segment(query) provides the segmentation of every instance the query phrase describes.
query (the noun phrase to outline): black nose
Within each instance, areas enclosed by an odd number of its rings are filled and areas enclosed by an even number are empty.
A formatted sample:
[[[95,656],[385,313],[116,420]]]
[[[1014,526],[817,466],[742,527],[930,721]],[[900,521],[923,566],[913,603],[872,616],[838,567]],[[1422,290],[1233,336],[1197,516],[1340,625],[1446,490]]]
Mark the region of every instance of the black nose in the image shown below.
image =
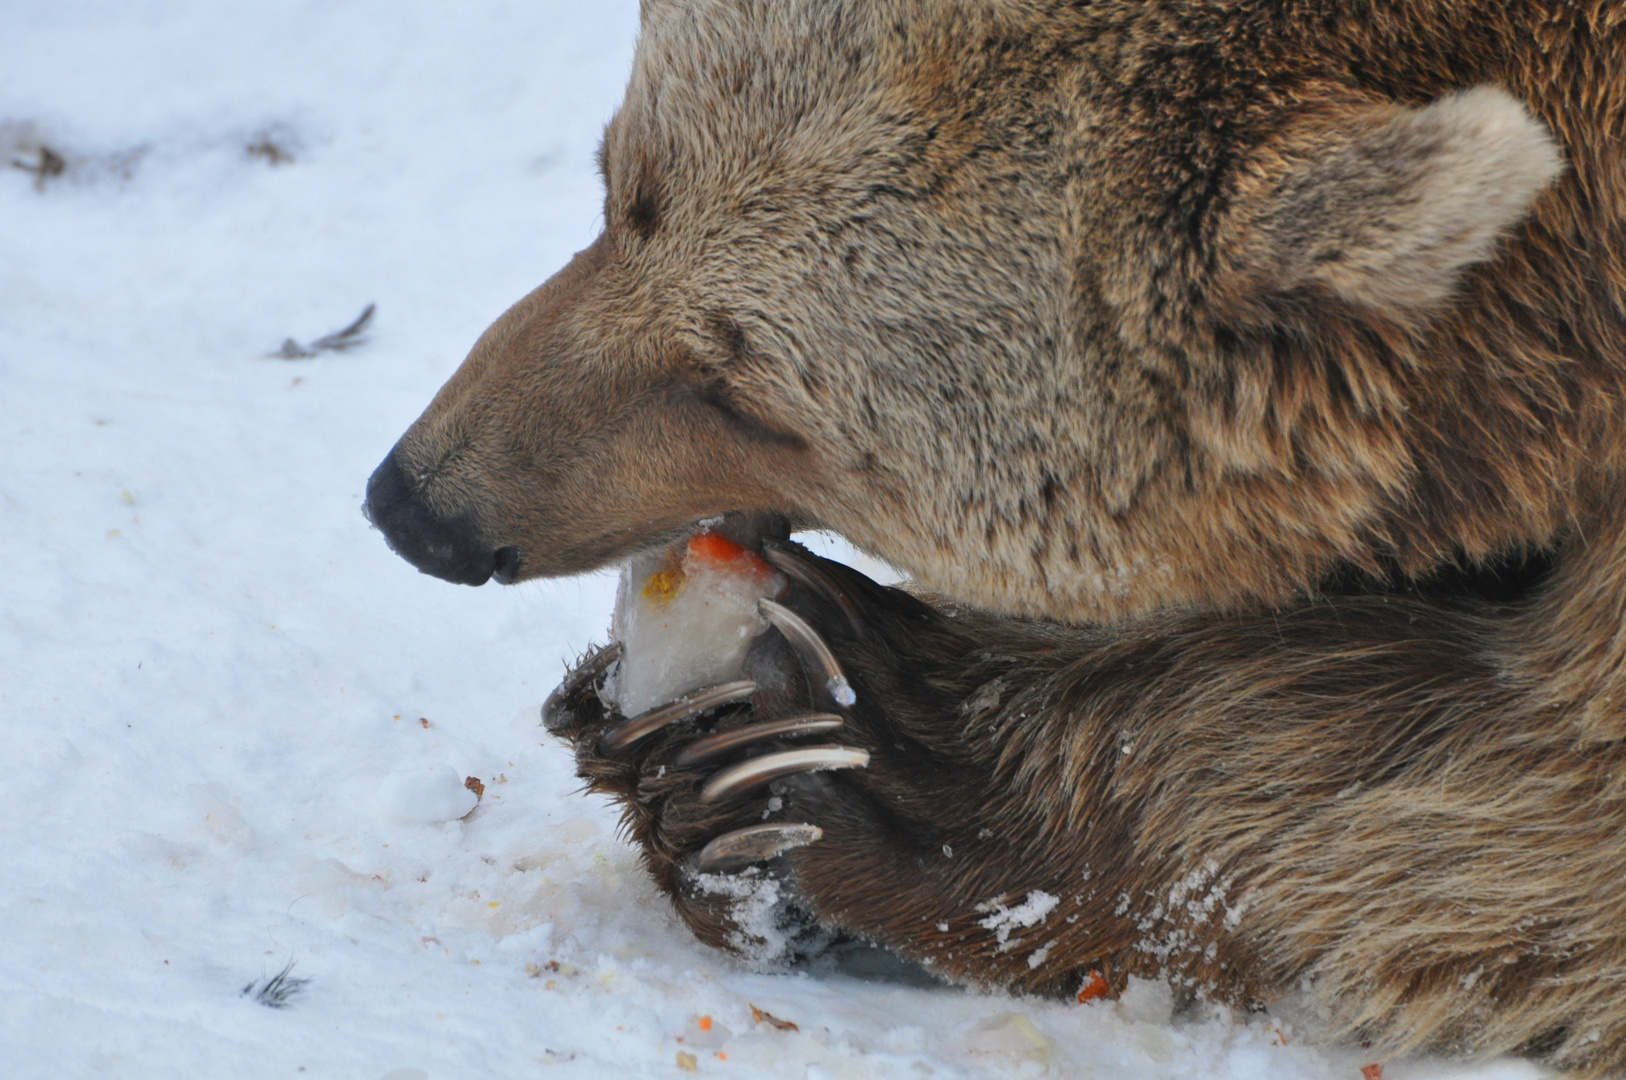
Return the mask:
[[[498,567],[498,554],[479,540],[475,525],[469,517],[445,518],[431,511],[416,492],[392,451],[369,479],[363,513],[382,532],[391,549],[422,572],[453,582],[477,586],[485,583]]]

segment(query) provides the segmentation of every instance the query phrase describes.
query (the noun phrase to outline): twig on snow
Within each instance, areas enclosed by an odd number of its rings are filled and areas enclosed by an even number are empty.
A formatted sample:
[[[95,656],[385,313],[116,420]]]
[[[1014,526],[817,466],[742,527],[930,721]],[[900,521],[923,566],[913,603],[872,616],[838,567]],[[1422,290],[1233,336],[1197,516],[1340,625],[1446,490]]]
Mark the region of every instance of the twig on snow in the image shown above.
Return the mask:
[[[325,351],[342,352],[366,343],[367,339],[365,333],[375,313],[375,304],[369,303],[354,321],[342,329],[319,338],[303,346],[293,338],[287,338],[276,352],[270,353],[270,357],[290,360],[312,358]]]
[[[311,980],[307,978],[291,977],[295,961],[291,958],[280,972],[268,979],[251,981],[240,993],[241,998],[251,996],[260,1004],[273,1009],[286,1009],[295,998],[301,995]]]

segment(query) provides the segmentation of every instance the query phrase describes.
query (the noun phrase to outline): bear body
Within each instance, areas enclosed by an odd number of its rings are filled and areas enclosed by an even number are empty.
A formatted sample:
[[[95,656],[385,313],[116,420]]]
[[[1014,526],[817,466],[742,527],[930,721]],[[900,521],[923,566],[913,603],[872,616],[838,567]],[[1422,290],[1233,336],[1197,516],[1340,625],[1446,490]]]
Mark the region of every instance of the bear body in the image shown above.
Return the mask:
[[[837,531],[913,574],[921,594],[884,590],[769,537],[767,550],[801,574],[787,604],[827,649],[758,656],[762,669],[840,663],[857,691],[841,739],[868,754],[868,767],[783,780],[777,815],[806,831],[744,872],[780,883],[802,926],[870,938],[956,978],[1052,992],[1146,973],[1236,1003],[1309,983],[1340,1028],[1398,1047],[1428,1044],[1474,1053],[1526,1048],[1578,1073],[1626,1069],[1626,533],[1626,4],[1615,2],[1034,2],[647,0],[629,95],[604,137],[605,234],[497,322],[368,484],[368,512],[399,552],[425,571],[469,584],[582,571],[673,541],[699,520],[738,512]],[[634,742],[595,696],[614,657],[600,654],[567,681],[550,722],[575,741],[584,776],[622,800],[654,875],[706,941],[741,943],[707,851],[762,817],[760,798],[705,799],[694,734],[830,702],[756,699]]]

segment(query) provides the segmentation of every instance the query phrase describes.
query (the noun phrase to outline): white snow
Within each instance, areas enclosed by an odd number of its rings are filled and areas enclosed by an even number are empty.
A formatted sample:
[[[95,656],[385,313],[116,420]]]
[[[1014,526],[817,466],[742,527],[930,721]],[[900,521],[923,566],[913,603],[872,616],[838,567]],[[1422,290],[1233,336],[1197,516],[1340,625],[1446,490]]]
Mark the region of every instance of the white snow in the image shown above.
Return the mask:
[[[999,946],[999,951],[1006,951],[1020,942],[1021,938],[1011,939],[1014,931],[1042,924],[1047,917],[1059,904],[1059,897],[1040,890],[1030,891],[1022,903],[1012,906],[1007,906],[999,900],[991,900],[979,906],[977,910],[992,912],[978,924],[994,933]]]
[[[594,238],[601,200],[591,153],[627,77],[637,3],[189,0],[7,0],[0,8],[0,814],[0,1071],[11,1078],[305,1077],[341,1080],[678,1076],[677,1053],[694,1053],[698,1074],[744,1078],[1049,1076],[1356,1079],[1360,1049],[1310,1045],[1306,1026],[1212,1008],[1149,1024],[1102,1000],[1086,1006],[796,974],[764,974],[695,944],[615,834],[614,810],[581,794],[569,753],[538,730],[536,709],[573,655],[605,635],[615,582],[608,574],[508,589],[455,587],[419,575],[389,552],[358,514],[364,480],[490,320]],[[307,343],[347,324],[371,301],[378,305],[367,345],[298,362],[267,358],[288,336]],[[1387,1077],[1530,1077],[1528,1064],[1389,1063]],[[241,993],[292,962],[306,985],[277,1010]],[[63,174],[31,176],[45,146],[59,154]],[[788,1032],[752,1020],[751,1004],[800,1025]],[[709,1015],[721,1043],[680,1042]],[[486,785],[470,813],[461,779]]]
[[[478,802],[478,796],[450,765],[432,765],[412,768],[393,774],[383,782],[379,808],[390,817],[429,824],[438,824],[461,819],[474,810]]]
[[[776,921],[776,913],[782,900],[780,882],[762,874],[759,868],[751,867],[738,874],[702,874],[697,877],[697,885],[705,893],[728,901],[730,913],[737,929],[730,937],[730,942],[741,954],[743,961],[758,971],[769,971],[782,962],[791,943]]]

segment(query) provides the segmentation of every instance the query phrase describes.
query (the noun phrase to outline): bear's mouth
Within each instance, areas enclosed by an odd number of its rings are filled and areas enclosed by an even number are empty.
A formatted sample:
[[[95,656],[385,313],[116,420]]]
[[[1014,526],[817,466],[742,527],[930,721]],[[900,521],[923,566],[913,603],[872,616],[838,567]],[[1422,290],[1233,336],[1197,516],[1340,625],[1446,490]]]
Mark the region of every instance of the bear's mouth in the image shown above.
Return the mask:
[[[741,510],[696,519],[677,526],[654,524],[641,531],[600,536],[560,546],[534,540],[529,544],[487,540],[473,515],[450,517],[435,512],[413,486],[393,451],[370,477],[362,513],[380,531],[391,549],[421,572],[457,584],[480,586],[493,579],[506,586],[533,577],[550,577],[585,572],[620,562],[646,551],[661,549],[701,529],[716,532],[743,546],[759,551],[765,539],[788,539],[794,525],[788,515],[772,510]]]
[[[520,547],[513,545],[507,545],[494,552],[492,577],[500,584],[505,585],[513,584],[520,579],[525,564]]]
[[[785,515],[776,511],[735,511],[697,519],[678,529],[656,530],[609,562],[623,562],[642,553],[669,548],[677,539],[703,531],[715,533],[751,550],[760,551],[765,540],[789,540],[793,527],[791,520]],[[512,585],[524,579],[528,561],[522,548],[516,545],[506,545],[495,550],[492,556],[492,568],[488,578],[504,585]],[[467,581],[472,584],[484,583]]]

